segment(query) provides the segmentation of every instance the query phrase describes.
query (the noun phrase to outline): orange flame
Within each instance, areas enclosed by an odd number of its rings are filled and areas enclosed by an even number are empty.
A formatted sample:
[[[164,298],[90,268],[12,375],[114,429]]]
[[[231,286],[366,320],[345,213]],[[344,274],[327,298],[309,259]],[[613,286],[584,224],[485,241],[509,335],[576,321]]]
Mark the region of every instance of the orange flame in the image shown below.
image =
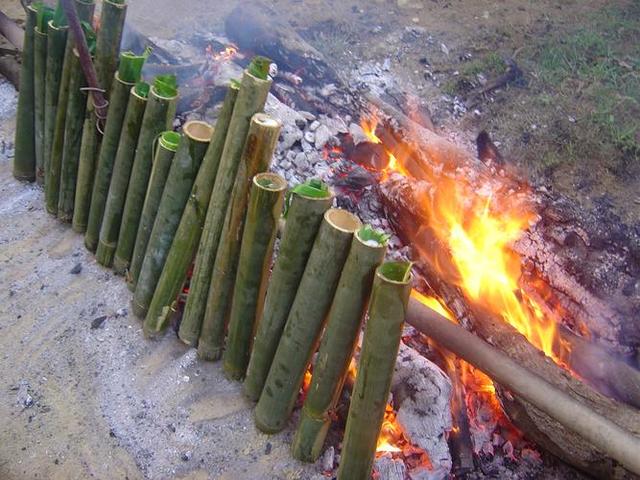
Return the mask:
[[[400,442],[404,441],[406,444],[402,430],[396,420],[396,414],[390,404],[387,404],[383,422],[377,442],[376,451],[377,456],[378,454],[400,452],[403,450],[399,447]]]
[[[560,364],[566,353],[566,344],[560,342],[557,334],[558,312],[538,303],[537,299],[525,292],[519,284],[523,275],[521,257],[511,247],[538,216],[527,198],[504,190],[499,180],[484,181],[479,184],[460,175],[454,178],[422,162],[418,168],[407,168],[407,161],[413,161],[411,146],[399,144],[391,151],[385,148],[389,156],[389,164],[381,173],[381,181],[387,180],[391,173],[428,181],[429,187],[417,200],[429,223],[425,226],[438,241],[447,248],[454,272],[449,271],[432,247],[414,241],[414,246],[425,260],[447,281],[461,288],[474,303],[501,317],[523,335],[535,346]],[[374,117],[363,120],[361,125],[368,138],[375,143],[382,143],[376,132],[378,120]],[[419,175],[413,175],[414,170],[419,171]]]

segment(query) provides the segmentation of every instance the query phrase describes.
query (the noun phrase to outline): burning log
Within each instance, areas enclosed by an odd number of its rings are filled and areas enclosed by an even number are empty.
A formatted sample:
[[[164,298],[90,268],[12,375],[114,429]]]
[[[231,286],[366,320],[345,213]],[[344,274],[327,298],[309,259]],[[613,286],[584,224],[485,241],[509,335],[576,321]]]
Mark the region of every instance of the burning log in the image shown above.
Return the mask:
[[[298,288],[259,400],[255,412],[255,421],[259,429],[267,433],[275,433],[283,429],[291,414],[308,365],[320,339],[320,335],[353,239],[353,235],[361,226],[360,220],[354,215],[342,209],[329,209],[325,214]]]
[[[184,254],[190,257],[182,262],[184,266],[175,273],[181,278],[176,277],[172,281],[173,286],[182,281],[195,253],[195,264],[183,319],[194,332],[201,329],[206,307],[212,272],[231,193],[242,156],[252,116],[257,113],[263,111],[272,82],[268,77],[268,65],[260,65],[270,61],[257,56],[243,74],[240,87],[225,138],[224,145],[215,177],[215,184],[211,178],[207,180],[206,196],[203,196],[202,215],[199,222],[197,234],[191,233],[192,227],[189,223],[185,223],[185,235],[193,236],[189,251]],[[180,285],[171,287],[159,300],[163,304],[173,301]],[[198,351],[205,359],[219,359],[219,352],[208,352],[204,348]],[[204,226],[201,237],[199,230],[204,222]]]
[[[125,116],[122,125],[122,130],[115,159],[101,227],[99,241],[96,253],[96,262],[109,268],[112,264],[119,232],[124,204],[137,144],[148,97],[149,85],[145,83],[139,83],[131,88]]]
[[[114,74],[106,123],[98,157],[96,162],[93,155],[81,155],[78,176],[73,223],[73,230],[79,233],[86,233],[92,202],[92,192],[94,188],[94,180],[97,168],[98,186],[104,183],[109,187],[105,180],[109,178],[108,169],[114,162],[119,144],[127,107],[132,89],[139,80],[141,68],[130,68],[137,63],[136,56],[129,54],[121,54],[119,70]],[[98,204],[96,203],[94,215],[99,216]],[[88,147],[85,142],[84,148]]]
[[[248,205],[246,223],[243,231],[233,295],[229,317],[228,336],[223,358],[223,366],[226,373],[234,379],[242,379],[245,375],[251,351],[252,338],[262,306],[272,258],[273,247],[281,214],[284,194],[287,184],[283,177],[273,173],[260,173],[254,177]]]
[[[139,136],[128,187],[117,244],[114,261],[114,270],[118,273],[123,273],[128,267],[132,257],[150,175],[152,170],[153,146],[162,132],[171,129],[177,106],[178,98],[178,91],[175,78],[171,76],[156,77],[150,90]]]
[[[173,160],[164,189],[152,231],[149,240],[136,287],[132,304],[134,314],[140,318],[145,317],[177,228],[186,205],[189,200],[189,194],[213,132],[213,128],[205,122],[199,121],[189,121],[183,127],[183,137]],[[150,327],[154,327],[156,322],[151,322]]]
[[[38,8],[42,11],[38,16],[37,24],[34,29],[34,56],[33,60],[34,64],[34,134],[36,163],[35,167],[36,181],[39,185],[44,185],[44,152],[45,110],[45,91],[48,35],[47,30],[47,25],[49,17],[47,14],[53,11],[41,4]]]
[[[48,181],[50,173],[51,154],[56,115],[58,108],[58,103],[64,56],[67,40],[68,27],[65,25],[58,25],[55,19],[48,22],[47,54],[45,84],[45,108],[44,131],[44,156],[45,186]]]
[[[139,273],[161,199],[164,188],[170,168],[181,139],[181,134],[171,131],[161,133],[154,156],[153,165],[138,228],[130,267],[127,282],[130,290],[135,291]],[[121,234],[125,225],[121,224]],[[116,249],[116,263],[118,251]],[[118,245],[120,246],[120,239]]]
[[[82,136],[82,132],[87,96],[82,90],[86,85],[86,80],[82,68],[78,52],[74,49],[70,64],[69,95],[66,112],[66,119],[64,133],[64,145],[60,170],[60,179],[57,217],[64,222],[71,222],[73,214]]]
[[[354,234],[348,258],[345,263],[331,308],[327,318],[327,322],[313,370],[312,381],[303,407],[292,447],[293,456],[299,460],[315,462],[321,453],[332,419],[332,413],[335,408],[348,370],[369,298],[376,268],[384,259],[387,246],[386,238],[366,227]]]
[[[13,165],[13,174],[16,179],[24,181],[33,181],[35,177],[35,148],[34,125],[35,116],[34,107],[35,98],[34,87],[34,29],[36,25],[36,18],[37,12],[34,6],[30,5],[26,10],[27,14],[22,55],[22,66],[20,76],[20,83],[18,103],[16,118],[15,153]]]
[[[444,347],[483,371],[514,394],[503,397],[519,405],[518,416],[509,415],[516,424],[535,428],[526,430],[539,444],[585,472],[607,478],[621,478],[619,467],[640,475],[640,459],[637,454],[640,449],[640,413],[599,394],[565,372],[544,357],[520,335],[502,322],[485,321],[476,323],[481,335],[489,335],[499,349],[493,347],[422,304],[414,297],[409,303],[406,321]]]
[[[279,247],[279,251],[268,286],[263,309],[261,313],[244,384],[244,394],[253,401],[258,401],[262,391],[292,305],[310,253],[325,212],[332,204],[333,196],[324,183],[316,185],[313,181],[294,188],[285,208],[286,224]],[[296,189],[303,191],[296,194]],[[314,187],[310,192],[308,187]]]
[[[70,69],[75,41],[73,37],[68,35],[66,43],[58,96],[58,102],[53,129],[52,142],[50,157],[49,171],[45,183],[45,205],[48,212],[53,215],[57,215],[60,184],[60,171],[64,146],[64,133],[67,114],[67,107],[69,95]],[[88,1],[76,0],[75,7],[79,21],[88,22],[92,19],[94,10],[95,4],[92,0]]]
[[[357,375],[348,415],[338,476],[339,480],[365,480],[370,478],[377,440],[383,420],[390,389],[392,376],[398,352],[407,303],[410,294],[411,264],[404,262],[388,262],[377,268],[373,286],[368,318],[365,330]]]
[[[229,202],[214,263],[204,318],[202,322],[202,330],[198,346],[198,351],[201,357],[209,359],[220,358],[224,343],[226,324],[235,281],[241,240],[243,231],[251,181],[255,174],[268,170],[274,153],[281,127],[280,122],[263,113],[257,113],[252,118],[244,149]]]

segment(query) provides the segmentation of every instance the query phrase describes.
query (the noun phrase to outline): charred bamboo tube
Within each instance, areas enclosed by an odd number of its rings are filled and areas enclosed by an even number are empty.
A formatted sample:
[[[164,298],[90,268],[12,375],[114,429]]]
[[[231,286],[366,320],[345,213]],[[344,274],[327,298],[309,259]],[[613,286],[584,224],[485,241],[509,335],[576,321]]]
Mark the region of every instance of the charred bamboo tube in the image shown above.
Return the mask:
[[[43,154],[44,158],[45,184],[49,181],[50,169],[51,153],[56,114],[58,107],[58,101],[64,56],[65,48],[67,41],[67,36],[68,26],[56,26],[52,19],[48,25],[47,53],[45,87],[45,107],[44,130],[44,150]]]
[[[37,12],[33,5],[26,7],[26,20],[22,56],[22,66],[20,76],[20,83],[18,103],[16,118],[15,151],[13,166],[13,174],[16,179],[24,181],[35,181],[35,144],[34,125],[35,117],[34,104],[35,100],[34,85],[34,29],[36,25],[36,18]]]
[[[135,246],[127,280],[129,289],[134,291],[148,242],[154,223],[171,164],[180,142],[181,136],[178,132],[166,131],[160,136],[155,154],[151,173],[137,232]]]
[[[96,255],[97,262],[103,266],[110,267],[113,261],[121,221],[122,211],[124,204],[137,143],[145,108],[147,103],[148,85],[139,84],[131,88],[125,117],[122,127],[122,132],[116,155],[109,189],[106,201],[105,208]],[[146,85],[142,89],[141,85]]]
[[[55,117],[47,181],[45,183],[45,205],[48,212],[53,215],[57,215],[60,184],[60,171],[64,146],[64,134],[69,94],[70,68],[73,55],[73,48],[74,42],[72,37],[68,35],[66,45],[58,95],[58,102]],[[93,15],[95,4],[93,1],[82,1],[76,0],[75,5],[79,19],[86,22],[90,21]]]
[[[117,273],[123,273],[129,266],[132,257],[148,184],[152,168],[153,146],[160,134],[171,128],[176,109],[178,97],[177,88],[161,89],[155,83],[150,90],[146,109],[138,141],[125,202],[114,261],[114,268]],[[144,256],[144,250],[140,253]]]
[[[306,370],[319,341],[324,322],[328,312],[355,233],[361,225],[357,217],[345,210],[337,209],[330,209],[325,214],[288,317],[261,395],[255,410],[255,421],[258,428],[266,433],[275,433],[281,431],[286,425],[295,404]]]
[[[637,425],[628,425],[629,429],[634,429],[635,435],[621,426],[599,414],[580,401],[555,387],[544,379],[516,362],[481,339],[422,304],[415,298],[410,299],[407,315],[407,322],[442,346],[481,370],[494,380],[507,388],[514,394],[524,399],[607,454],[635,474],[640,474],[640,438],[637,434]]]
[[[188,201],[192,186],[209,143],[213,129],[209,124],[201,121],[190,121],[183,126],[183,137],[173,160],[144,257],[133,300],[133,313],[140,318],[145,318],[181,217]],[[145,319],[145,332],[149,329]]]
[[[311,197],[293,193],[291,200],[291,204],[288,208],[285,230],[279,248],[279,252],[266,293],[263,310],[260,317],[244,384],[243,391],[248,398],[255,401],[259,399],[291,307],[294,301],[300,280],[303,274],[308,257],[325,212],[331,205],[333,198],[330,193],[325,197]]]
[[[223,367],[229,377],[240,380],[244,377],[249,360],[252,338],[263,300],[271,264],[273,248],[279,219],[281,214],[284,195],[287,184],[284,178],[274,173],[259,173],[253,179],[243,234],[229,318],[228,336],[223,358]]]
[[[251,181],[255,174],[268,170],[278,138],[281,126],[279,122],[263,113],[257,113],[252,118],[244,149],[225,216],[219,246],[212,271],[212,282],[216,288],[209,288],[198,348],[201,357],[207,359],[219,359],[222,351],[225,333],[225,325],[229,308],[235,276]],[[197,321],[191,324],[193,331],[200,330],[200,317],[188,317]],[[221,190],[214,189],[214,196]]]
[[[70,68],[69,94],[65,126],[63,155],[60,171],[60,185],[58,205],[58,217],[65,222],[71,222],[73,214],[78,167],[82,135],[82,130],[87,96],[81,89],[87,85],[77,52],[74,50]]]
[[[370,478],[377,440],[383,420],[397,355],[410,292],[411,264],[407,262],[388,262],[377,268],[372,292],[367,323],[365,327],[362,349],[358,365],[358,369],[345,430],[341,460],[338,472],[338,480],[366,480]]]
[[[34,123],[35,121],[34,130],[36,167],[35,165],[36,181],[39,185],[44,185],[45,178],[44,157],[45,106],[46,71],[47,53],[47,44],[48,40],[47,25],[41,30],[37,25],[34,30]]]
[[[156,313],[173,301],[184,279],[190,262],[187,257],[197,251],[194,270],[190,285],[189,295],[183,318],[189,324],[197,326],[201,324],[205,309],[213,265],[227,208],[249,128],[251,117],[264,108],[271,82],[257,77],[245,70],[229,124],[214,183],[208,183],[208,189],[202,199],[205,206],[202,210],[205,215],[202,219],[204,227],[200,238],[185,232],[192,239],[197,242],[189,245],[190,249],[180,255],[180,267],[173,278],[161,282],[167,286],[158,293],[157,304],[154,308]],[[190,226],[185,223],[185,229]]]
[[[384,259],[386,251],[386,238],[379,236],[374,237],[365,235],[372,230],[364,228],[355,234],[351,246],[329,313],[325,330],[314,366],[312,380],[304,404],[292,446],[293,457],[308,462],[315,462],[321,453],[327,433],[331,424],[331,413],[335,408],[346,377],[371,291],[376,268]]]

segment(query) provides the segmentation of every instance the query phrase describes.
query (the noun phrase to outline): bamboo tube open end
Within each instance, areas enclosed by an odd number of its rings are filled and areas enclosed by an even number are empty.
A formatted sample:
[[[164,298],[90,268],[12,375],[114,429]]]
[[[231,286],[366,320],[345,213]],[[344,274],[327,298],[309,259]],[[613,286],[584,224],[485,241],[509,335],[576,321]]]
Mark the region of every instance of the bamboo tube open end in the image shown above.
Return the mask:
[[[34,34],[35,34],[41,37],[46,37],[47,35],[47,33],[45,32],[41,32],[38,26],[37,25],[34,29]]]
[[[49,20],[47,23],[47,27],[49,30],[60,31],[67,31],[68,29],[68,25],[57,26],[54,24],[54,20]]]
[[[172,96],[168,96],[160,94],[155,86],[152,85],[150,88],[150,94],[158,98],[166,101],[170,101],[177,98],[179,95],[179,93],[176,93],[176,94]],[[205,123],[207,122],[203,122],[201,123]]]
[[[411,268],[413,263],[404,261],[399,261],[395,262],[385,262],[376,269],[376,276],[388,283],[403,285],[411,284],[412,277]]]
[[[345,210],[336,208],[331,208],[325,212],[324,219],[333,227],[338,230],[348,233],[355,233],[361,226],[360,220],[353,214]]]
[[[177,132],[173,131],[166,131],[161,134],[159,141],[160,145],[167,150],[174,152],[176,152],[180,142],[181,138],[181,134]]]
[[[133,87],[135,86],[135,82],[127,82],[121,79],[118,71],[117,70],[114,74],[114,78],[119,82],[125,85]]]
[[[276,173],[270,172],[264,172],[255,175],[253,179],[253,183],[258,187],[264,190],[274,192],[285,191],[288,185],[286,181],[283,177]]]
[[[265,128],[277,128],[281,127],[281,122],[269,115],[260,111],[259,113],[254,114],[252,118],[252,122],[257,124]]]
[[[103,4],[108,5],[110,5],[112,8],[125,9],[127,8],[127,4],[126,1],[122,0],[119,1],[115,0],[104,0]],[[90,4],[95,3],[92,1],[90,2],[86,2]]]
[[[192,140],[200,142],[209,142],[214,130],[212,126],[206,122],[202,121],[195,120],[187,122],[183,127],[184,134],[188,136]]]

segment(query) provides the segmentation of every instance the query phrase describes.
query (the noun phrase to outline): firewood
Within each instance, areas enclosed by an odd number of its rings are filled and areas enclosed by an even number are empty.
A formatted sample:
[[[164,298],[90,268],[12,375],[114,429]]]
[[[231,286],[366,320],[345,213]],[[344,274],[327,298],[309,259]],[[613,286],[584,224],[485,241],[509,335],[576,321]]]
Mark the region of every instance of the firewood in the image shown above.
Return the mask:
[[[253,401],[257,401],[260,396],[292,305],[310,253],[324,214],[333,202],[333,196],[329,190],[325,188],[317,189],[320,194],[313,196],[295,193],[295,187],[289,197],[290,203],[286,212],[286,225],[279,247],[279,251],[268,286],[263,309],[261,313],[243,388],[244,394]]]
[[[494,347],[412,298],[408,305],[407,322],[442,346],[481,370],[510,391],[501,397],[518,406],[518,410],[506,405],[509,417],[542,447],[589,474],[602,478],[635,478],[630,472],[640,475],[640,458],[637,454],[640,449],[640,413],[594,391],[562,369],[535,349],[525,338],[503,322],[486,319],[473,323],[481,337],[490,338]]]
[[[198,349],[201,357],[214,359],[221,356],[229,310],[234,285],[251,181],[255,174],[268,170],[276,147],[281,127],[280,122],[264,113],[258,113],[253,116],[236,176],[223,224],[218,247],[212,271],[211,284],[208,294]]]
[[[17,23],[8,17],[4,13],[0,11],[0,33],[13,45],[20,51],[24,50],[23,49],[25,36],[22,28],[16,24]]]

